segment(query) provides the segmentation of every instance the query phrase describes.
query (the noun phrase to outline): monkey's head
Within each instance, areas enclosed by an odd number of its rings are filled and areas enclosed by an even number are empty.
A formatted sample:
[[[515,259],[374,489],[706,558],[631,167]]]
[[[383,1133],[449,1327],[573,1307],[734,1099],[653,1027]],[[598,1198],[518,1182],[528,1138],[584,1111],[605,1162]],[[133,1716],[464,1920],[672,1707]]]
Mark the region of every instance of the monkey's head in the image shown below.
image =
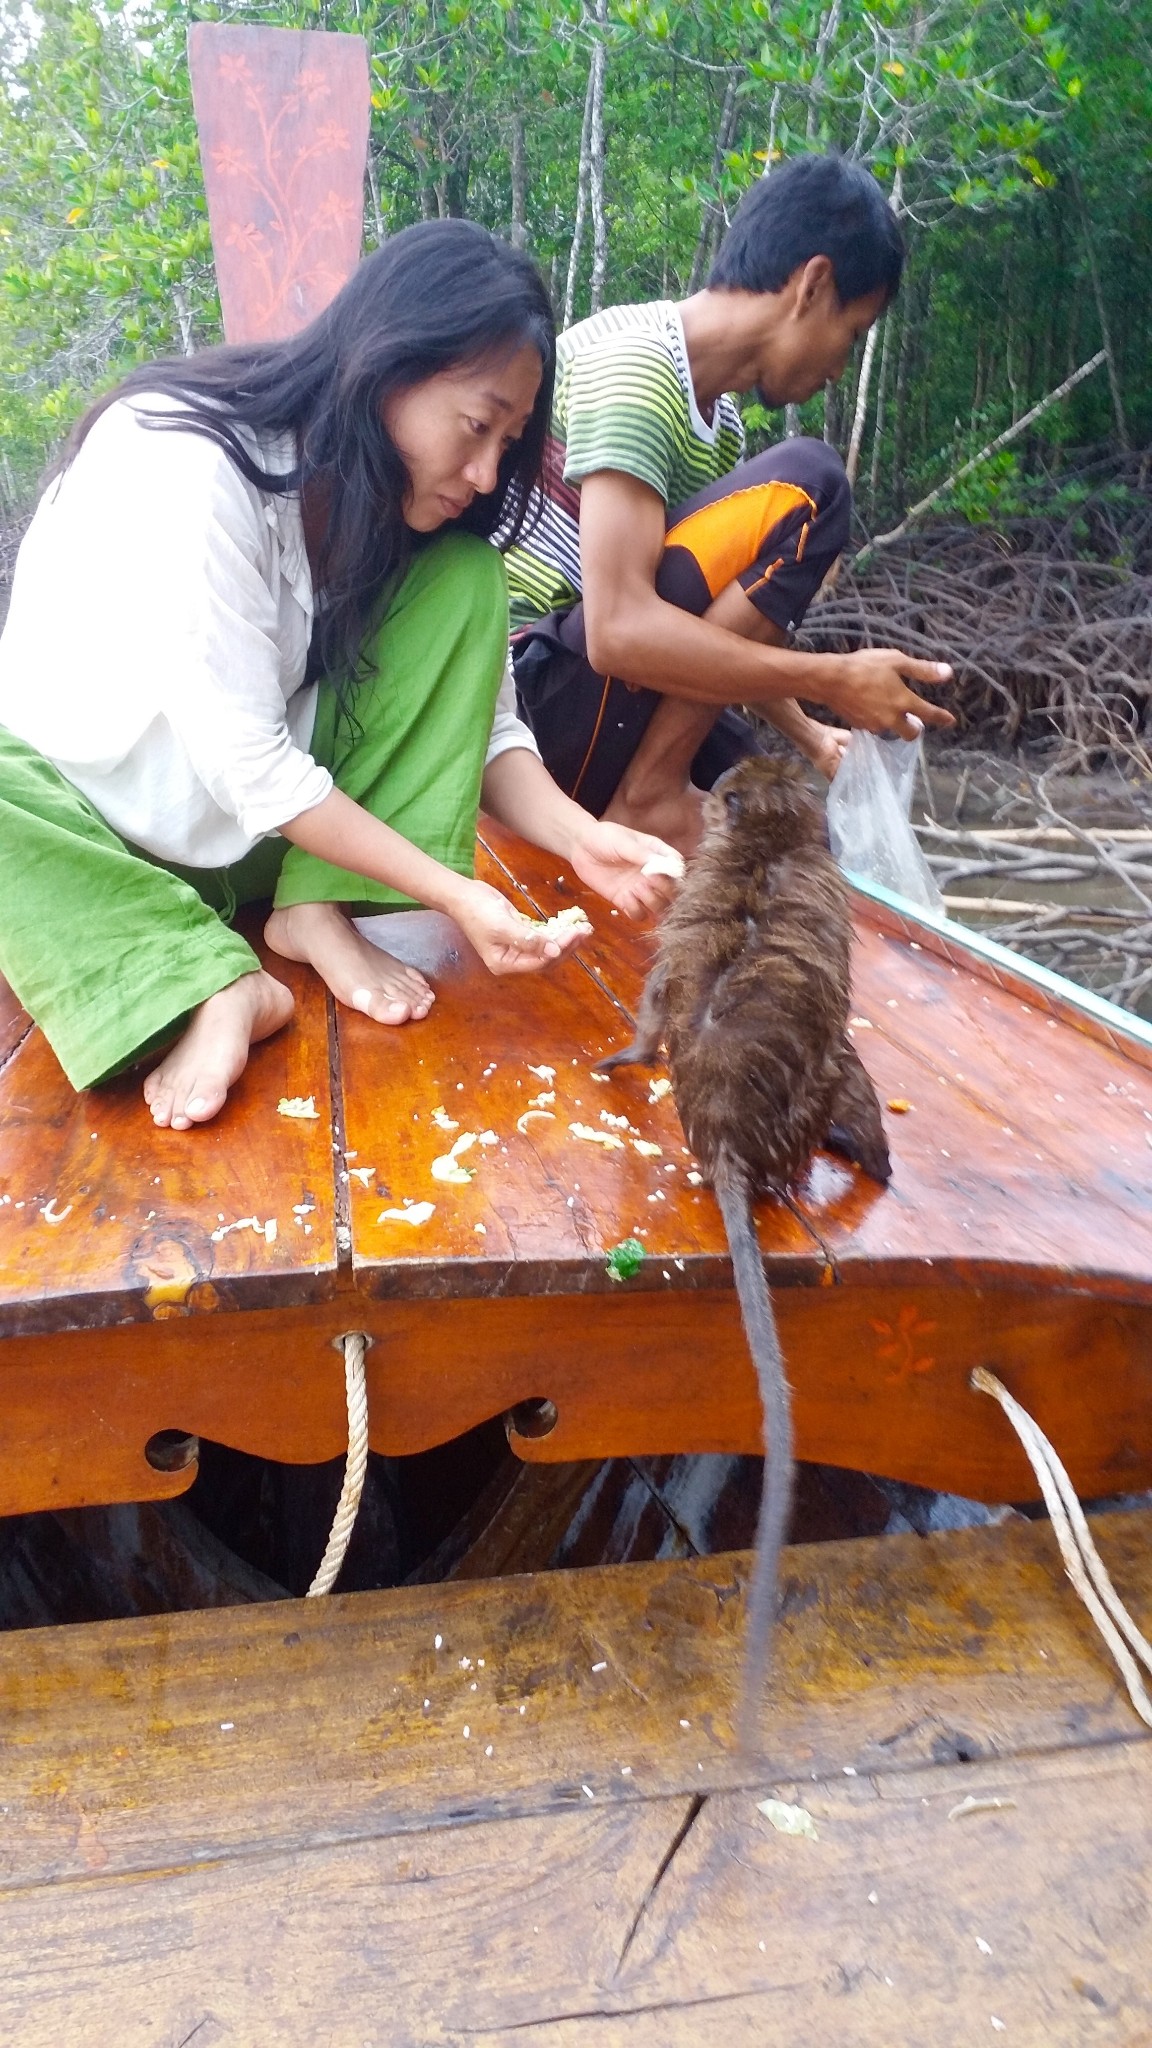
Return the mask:
[[[810,790],[798,765],[773,757],[752,756],[744,760],[721,776],[703,805],[708,836],[745,837],[753,839],[758,847],[775,855],[789,853],[808,845],[825,845],[824,811]]]

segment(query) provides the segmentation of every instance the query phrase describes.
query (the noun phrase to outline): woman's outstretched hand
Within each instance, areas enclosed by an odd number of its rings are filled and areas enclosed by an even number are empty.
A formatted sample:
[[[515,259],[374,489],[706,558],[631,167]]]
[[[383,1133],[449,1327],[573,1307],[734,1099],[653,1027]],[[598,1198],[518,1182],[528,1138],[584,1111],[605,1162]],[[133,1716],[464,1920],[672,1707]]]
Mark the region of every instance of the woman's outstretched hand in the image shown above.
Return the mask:
[[[571,866],[582,881],[630,918],[663,910],[673,897],[684,865],[679,854],[661,840],[623,824],[589,818],[569,856]],[[655,872],[645,873],[645,867],[655,867]]]
[[[452,905],[452,914],[490,972],[497,975],[531,972],[549,965],[574,948],[588,933],[591,926],[573,926],[556,935],[529,923],[499,891],[480,881],[467,882]]]

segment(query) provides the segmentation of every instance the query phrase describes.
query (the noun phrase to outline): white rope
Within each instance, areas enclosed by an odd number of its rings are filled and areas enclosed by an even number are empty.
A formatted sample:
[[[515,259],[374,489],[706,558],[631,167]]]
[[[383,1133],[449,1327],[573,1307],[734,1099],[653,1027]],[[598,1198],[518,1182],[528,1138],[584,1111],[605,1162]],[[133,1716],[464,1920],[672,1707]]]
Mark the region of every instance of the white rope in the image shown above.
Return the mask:
[[[1099,1556],[1078,1499],[1060,1459],[1034,1420],[991,1372],[980,1366],[971,1374],[972,1387],[995,1397],[1014,1426],[1036,1474],[1059,1545],[1068,1577],[1090,1613],[1122,1673],[1132,1704],[1141,1719],[1152,1728],[1152,1701],[1141,1677],[1137,1658],[1152,1675],[1152,1649],[1119,1598]]]
[[[368,1442],[367,1396],[364,1359],[368,1341],[364,1333],[350,1332],[339,1339],[344,1351],[349,1441],[344,1479],[331,1530],[321,1563],[307,1593],[307,1597],[327,1594],[335,1581],[343,1563],[360,1504],[367,1464]]]

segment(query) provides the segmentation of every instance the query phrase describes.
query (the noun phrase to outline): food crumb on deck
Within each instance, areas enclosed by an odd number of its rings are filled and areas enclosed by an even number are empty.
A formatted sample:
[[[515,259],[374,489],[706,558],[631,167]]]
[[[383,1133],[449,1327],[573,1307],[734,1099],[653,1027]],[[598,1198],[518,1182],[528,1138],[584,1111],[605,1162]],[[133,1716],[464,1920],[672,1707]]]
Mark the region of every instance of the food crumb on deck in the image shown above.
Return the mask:
[[[443,1638],[441,1634],[437,1633],[434,1638],[434,1648],[438,1650],[442,1647],[443,1642]]]
[[[229,1732],[233,1730],[235,1725],[233,1721],[224,1721],[219,1724],[221,1732]]]
[[[620,1776],[628,1776],[632,1775],[632,1766],[622,1766],[620,1769]]]
[[[978,1950],[983,1954],[989,1956],[993,1955],[993,1950],[990,1944],[981,1936],[976,1936],[975,1940]]]
[[[469,1739],[471,1733],[470,1724],[464,1724],[462,1732],[463,1739]]]
[[[277,1113],[283,1117],[300,1120],[320,1120],[313,1096],[306,1097],[280,1098],[277,1107]]]
[[[586,1784],[582,1784],[581,1790],[589,1800],[594,1800],[595,1794],[593,1790]]]
[[[596,1673],[607,1669],[607,1660],[602,1660],[591,1665],[591,1672]]]

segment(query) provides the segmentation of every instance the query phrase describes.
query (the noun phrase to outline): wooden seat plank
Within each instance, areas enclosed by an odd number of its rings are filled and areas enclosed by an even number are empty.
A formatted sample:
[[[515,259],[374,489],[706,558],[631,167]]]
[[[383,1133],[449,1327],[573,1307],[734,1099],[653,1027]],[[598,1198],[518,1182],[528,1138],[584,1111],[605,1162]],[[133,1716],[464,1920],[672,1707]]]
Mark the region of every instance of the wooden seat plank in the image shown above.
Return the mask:
[[[96,1091],[72,1092],[40,1032],[28,1033],[0,1075],[0,1336],[99,1328],[192,1314],[322,1299],[332,1292],[337,1258],[327,999],[315,976],[284,961],[277,968],[297,999],[294,1025],[256,1048],[222,1115],[204,1130],[187,1135],[155,1128],[140,1099],[140,1073],[129,1074]],[[313,1098],[316,1120],[298,1121],[276,1113],[281,1098]],[[11,1354],[0,1350],[0,1377]]]
[[[761,1763],[732,1749],[745,1560],[723,1558],[15,1634],[0,1640],[0,1690],[11,1740],[0,1856],[0,2032],[26,2047],[209,2039],[387,2041],[401,2048],[527,2039],[596,2048],[734,2039],[792,2046],[798,2017],[817,2041],[963,2048],[992,2034],[990,2015],[1031,2048],[1143,2042],[1152,2009],[1147,1972],[1151,1747],[1060,1568],[1050,1530],[1021,1522],[998,1529],[825,1545],[785,1554],[787,1599]],[[1138,1617],[1152,1599],[1148,1513],[1097,1519],[1096,1540]],[[817,1842],[777,1835],[755,1808],[765,1793],[803,1805],[815,1818]],[[952,1820],[966,1797],[1001,1803]]]
[[[1098,2037],[1114,2048],[1143,2048],[1152,2020],[1147,1964],[1149,1938],[1147,1813],[1152,1767],[1146,1745],[1127,1745],[1103,1758],[1082,1758],[1060,1778],[1016,1760],[979,1780],[1006,1808],[977,1825],[949,1825],[962,1780],[884,1802],[841,1784],[806,1794],[820,1832],[815,1843],[781,1837],[757,1811],[753,1795],[542,1815],[399,1843],[371,1840],[294,1855],[197,1867],[113,1887],[99,1878],[9,1900],[0,1944],[5,1966],[0,2011],[21,2048],[56,2048],[65,2038],[122,2048],[196,2039],[357,2048],[366,2040],[401,2048],[474,2048],[475,2043],[607,2048],[729,2041],[792,2048],[798,2033],[854,2048],[971,2048],[999,2026],[1027,2048],[1078,2048]]]
[[[208,1858],[215,1860],[581,1805],[586,1782],[600,1803],[749,1787],[766,1777],[840,1778],[845,1765],[870,1776],[1118,1743],[1140,1729],[1114,1667],[1064,1575],[1050,1528],[1020,1520],[999,1527],[799,1546],[784,1555],[785,1598],[758,1762],[735,1749],[747,1557],[736,1554],[668,1564],[619,1566],[0,1634],[0,1704],[8,1734],[0,1887],[39,1886],[99,1869],[110,1877]],[[1094,1516],[1092,1530],[1119,1591],[1138,1620],[1152,1612],[1152,1512]]]

